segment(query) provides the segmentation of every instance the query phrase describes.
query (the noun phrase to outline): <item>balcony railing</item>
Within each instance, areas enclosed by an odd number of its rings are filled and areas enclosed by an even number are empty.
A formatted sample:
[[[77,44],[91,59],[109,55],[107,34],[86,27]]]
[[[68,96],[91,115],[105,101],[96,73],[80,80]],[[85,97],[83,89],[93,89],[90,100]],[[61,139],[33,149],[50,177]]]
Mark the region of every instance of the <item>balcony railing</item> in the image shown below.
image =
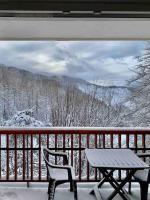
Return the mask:
[[[85,181],[91,182],[99,180],[101,176],[97,170],[93,170],[89,165],[86,159],[84,152],[84,148],[130,148],[136,152],[140,151],[144,152],[150,150],[150,129],[144,128],[108,128],[41,128],[33,128],[29,129],[25,128],[20,128],[16,129],[12,128],[0,128],[0,181],[7,182],[42,182],[47,181],[47,172],[42,158],[41,149],[42,146],[47,146],[49,149],[57,151],[63,151],[68,153],[68,156],[70,165],[74,166],[77,179],[81,182],[87,182]],[[126,172],[122,171],[118,171],[117,173],[114,173],[115,179],[121,180]],[[56,164],[61,164],[62,160],[56,159],[52,161]]]

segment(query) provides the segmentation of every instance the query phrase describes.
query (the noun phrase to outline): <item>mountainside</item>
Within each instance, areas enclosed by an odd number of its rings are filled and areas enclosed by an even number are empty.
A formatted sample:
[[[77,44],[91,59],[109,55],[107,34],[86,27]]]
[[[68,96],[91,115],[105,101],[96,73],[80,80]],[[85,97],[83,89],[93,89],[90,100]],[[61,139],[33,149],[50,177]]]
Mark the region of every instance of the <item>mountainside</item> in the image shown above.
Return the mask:
[[[34,117],[38,120],[40,120],[45,123],[49,123],[53,126],[68,126],[72,125],[77,126],[94,126],[94,122],[96,126],[103,125],[102,119],[97,120],[103,114],[105,119],[106,117],[104,113],[110,112],[110,110],[106,107],[112,105],[112,112],[116,112],[113,107],[119,103],[123,103],[130,90],[126,87],[112,86],[101,86],[93,84],[81,79],[71,77],[63,76],[54,76],[38,74],[21,69],[13,67],[9,67],[1,65],[0,68],[0,115],[1,123],[6,120],[13,116],[16,112],[34,107],[35,109]],[[97,122],[92,121],[93,116],[96,117]]]
[[[59,82],[61,84],[59,85],[65,86],[69,84],[73,85],[77,88],[83,92],[87,94],[94,94],[96,98],[97,98],[103,101],[104,99],[114,104],[123,103],[126,101],[126,98],[130,93],[131,88],[126,86],[113,86],[115,85],[109,86],[105,86],[97,85],[81,79],[77,78],[70,77],[64,76],[52,76],[50,78]]]
[[[92,94],[95,93],[96,97],[102,100],[103,100],[103,96],[107,97],[109,99],[113,97],[113,103],[119,103],[123,101],[129,93],[130,92],[130,88],[125,86],[102,86],[90,83],[90,82],[77,78],[70,77],[66,76],[48,76],[31,72],[13,67],[8,67],[1,65],[0,68],[0,84],[3,84],[5,80],[6,81],[12,86],[10,87],[19,88],[19,85],[22,85],[27,84],[26,87],[31,84],[36,83],[36,85],[39,85],[39,82],[42,82],[44,88],[44,85],[55,84],[59,84],[59,86],[64,88],[68,85],[74,86],[75,87],[83,92],[88,94]]]

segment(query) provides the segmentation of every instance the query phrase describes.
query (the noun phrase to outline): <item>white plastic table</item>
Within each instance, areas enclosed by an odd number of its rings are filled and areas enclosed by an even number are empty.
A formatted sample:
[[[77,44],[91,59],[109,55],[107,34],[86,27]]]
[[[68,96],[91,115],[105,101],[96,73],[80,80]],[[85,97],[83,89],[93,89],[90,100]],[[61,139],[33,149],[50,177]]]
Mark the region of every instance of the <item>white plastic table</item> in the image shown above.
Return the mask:
[[[150,167],[144,162],[132,151],[128,149],[86,149],[85,151],[87,159],[91,166],[91,167],[96,168],[102,173],[104,177],[94,188],[91,192],[91,194],[95,194],[97,200],[101,200],[103,199],[99,190],[99,188],[103,185],[105,181],[108,181],[114,189],[114,190],[110,195],[107,200],[111,200],[112,199],[119,193],[119,194],[122,198],[122,199],[126,200],[130,199],[127,193],[123,188],[126,183],[130,181],[132,177],[137,170],[142,170]],[[125,179],[120,182],[122,183],[119,183],[114,179],[112,175],[115,170],[129,170],[129,172],[125,178]]]

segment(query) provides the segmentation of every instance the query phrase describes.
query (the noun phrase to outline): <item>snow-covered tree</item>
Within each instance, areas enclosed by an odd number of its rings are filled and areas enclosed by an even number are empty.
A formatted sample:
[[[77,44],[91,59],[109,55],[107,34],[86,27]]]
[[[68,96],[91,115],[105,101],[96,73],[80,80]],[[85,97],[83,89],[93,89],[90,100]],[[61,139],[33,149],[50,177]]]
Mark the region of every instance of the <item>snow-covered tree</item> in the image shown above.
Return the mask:
[[[137,57],[138,64],[135,70],[135,74],[133,78],[131,79],[129,83],[132,88],[132,92],[130,97],[129,98],[130,104],[130,108],[131,110],[127,116],[129,116],[132,124],[134,126],[138,126],[145,127],[150,126],[150,45],[149,43],[144,52],[142,56]]]
[[[22,111],[19,111],[10,119],[4,122],[3,126],[19,127],[42,127],[47,126],[44,123],[38,120],[36,120],[33,116],[32,118],[33,114],[33,112],[36,110],[33,108],[25,110]]]

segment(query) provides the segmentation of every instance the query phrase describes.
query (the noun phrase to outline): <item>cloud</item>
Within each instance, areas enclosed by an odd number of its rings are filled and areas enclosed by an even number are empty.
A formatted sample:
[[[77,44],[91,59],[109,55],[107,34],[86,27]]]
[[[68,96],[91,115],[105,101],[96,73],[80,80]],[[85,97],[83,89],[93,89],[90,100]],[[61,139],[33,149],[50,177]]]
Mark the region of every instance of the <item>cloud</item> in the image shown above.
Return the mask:
[[[51,74],[72,76],[81,78],[92,82],[95,80],[107,82],[113,82],[119,84],[124,84],[126,80],[130,78],[134,74],[130,70],[136,66],[136,61],[135,56],[141,55],[145,47],[146,43],[145,41],[0,41],[0,63],[7,65],[26,69],[32,71],[42,72]]]

